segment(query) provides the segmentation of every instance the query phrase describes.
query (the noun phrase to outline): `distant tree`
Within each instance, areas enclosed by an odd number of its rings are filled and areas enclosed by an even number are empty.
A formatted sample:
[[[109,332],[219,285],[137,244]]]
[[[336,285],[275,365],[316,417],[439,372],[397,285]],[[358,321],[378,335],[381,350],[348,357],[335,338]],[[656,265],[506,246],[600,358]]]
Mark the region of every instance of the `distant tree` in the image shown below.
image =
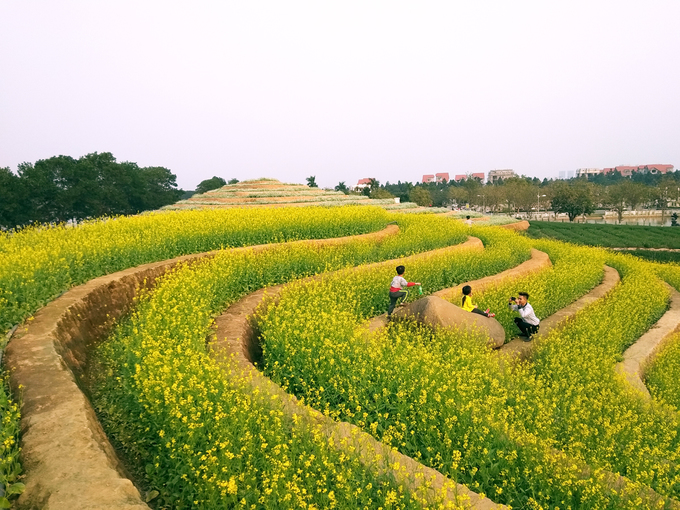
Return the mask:
[[[467,195],[465,200],[470,204],[476,204],[477,197],[482,187],[480,180],[477,178],[469,177],[462,182],[462,187],[465,191]]]
[[[138,169],[145,192],[142,207],[133,212],[139,212],[143,210],[154,210],[159,208],[176,202],[182,194],[182,190],[178,190],[176,186],[176,175],[172,173],[169,169],[162,167],[146,167]]]
[[[306,178],[308,187],[313,188],[317,188],[318,186],[315,180],[315,176],[311,176]]]
[[[211,190],[217,189],[227,185],[226,179],[214,175],[211,179],[207,179],[202,181],[197,185],[196,189],[196,193],[201,194]]]
[[[603,204],[607,207],[617,212],[619,222],[623,221],[622,220],[623,213],[626,209],[626,205],[625,194],[622,188],[622,183],[620,184],[612,185],[607,187],[604,196]]]
[[[231,185],[239,183],[239,180],[235,178],[233,178],[229,180],[227,184]]]
[[[449,201],[456,204],[459,208],[467,203],[468,203],[468,194],[467,190],[461,187],[452,187],[454,186],[448,188],[447,195]]]
[[[607,187],[606,198],[606,205],[613,210],[617,212],[619,222],[622,221],[623,212],[629,207],[635,209],[638,205],[646,200],[650,197],[650,191],[646,186],[640,183],[629,180],[623,180],[618,183]]]
[[[375,199],[387,199],[394,198],[394,197],[390,192],[383,188],[376,188],[370,192],[370,198]]]
[[[634,182],[631,180],[627,180],[621,183],[622,189],[626,202],[633,210],[637,208],[637,206],[647,201],[649,196],[649,188],[643,184],[638,182]]]
[[[342,192],[346,195],[350,194],[349,193],[349,190],[344,181],[340,182],[339,183],[339,184],[335,186],[334,190],[337,191]]]
[[[564,213],[568,214],[569,220],[572,221],[578,216],[585,214],[591,214],[594,210],[594,205],[592,197],[592,192],[587,182],[579,182],[569,183],[562,181],[555,184],[551,202],[552,208],[555,213]]]
[[[505,180],[503,187],[508,202],[512,204],[516,212],[525,211],[531,216],[532,208],[537,203],[538,187],[531,179],[521,178],[510,178]]]
[[[128,162],[118,163],[111,153],[91,153],[77,159],[67,156],[58,156],[32,163],[23,163],[18,166],[19,187],[24,195],[22,224],[30,222],[57,222],[120,214],[131,214],[160,207],[177,201],[183,192],[176,188],[176,176],[164,167],[139,168],[136,163]]]
[[[409,193],[409,200],[421,206],[432,206],[432,198],[430,192],[426,189],[421,186],[417,186]]]
[[[6,229],[13,228],[24,223],[25,210],[24,206],[26,198],[24,193],[22,180],[18,176],[11,172],[10,168],[0,168],[0,228]]]

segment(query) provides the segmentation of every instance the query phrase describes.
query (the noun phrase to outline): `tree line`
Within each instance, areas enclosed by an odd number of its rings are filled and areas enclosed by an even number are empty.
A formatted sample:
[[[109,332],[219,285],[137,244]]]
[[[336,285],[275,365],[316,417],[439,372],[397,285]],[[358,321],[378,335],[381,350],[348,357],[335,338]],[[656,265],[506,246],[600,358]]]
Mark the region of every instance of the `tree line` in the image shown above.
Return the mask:
[[[88,154],[77,159],[67,156],[59,156],[18,165],[18,170],[15,174],[8,168],[0,168],[0,228],[9,229],[33,223],[47,223],[75,221],[104,216],[137,213],[158,208],[175,202],[185,193],[177,188],[175,175],[168,169],[160,166],[140,167],[134,162],[118,162],[110,152]]]
[[[664,212],[670,207],[680,207],[680,170],[665,175],[636,172],[630,177],[623,177],[617,170],[609,174],[560,180],[534,178],[522,176],[483,184],[480,179],[471,177],[464,180],[434,183],[418,183],[402,182],[381,184],[373,178],[370,185],[358,191],[353,191],[342,181],[334,188],[337,192],[365,194],[373,198],[399,197],[403,201],[410,201],[422,206],[446,207],[450,206],[467,207],[488,212],[509,213],[525,213],[530,216],[541,211],[551,210],[556,213],[566,213],[572,222],[578,216],[592,213],[596,209],[607,209],[617,212],[620,220],[625,210],[645,207],[658,209]]]

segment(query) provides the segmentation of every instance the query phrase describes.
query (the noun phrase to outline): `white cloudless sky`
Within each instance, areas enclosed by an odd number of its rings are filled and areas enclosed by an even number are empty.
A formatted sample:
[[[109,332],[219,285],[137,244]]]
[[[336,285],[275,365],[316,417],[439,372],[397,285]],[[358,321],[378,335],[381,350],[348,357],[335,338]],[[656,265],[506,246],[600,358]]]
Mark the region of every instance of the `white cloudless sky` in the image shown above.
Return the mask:
[[[523,175],[556,178],[559,172],[585,167],[663,163],[680,165],[680,1],[571,1],[567,2],[487,1],[400,2],[396,1],[286,2],[62,1],[0,0],[0,166],[11,167],[61,154],[77,157],[93,152],[112,152],[119,161],[134,161],[143,166],[165,166],[177,175],[180,188],[189,189],[214,175],[242,180],[264,176],[301,184],[312,174],[320,186],[333,187],[341,180],[352,186],[359,178],[376,177],[380,182],[419,181],[425,173],[460,174],[510,168]]]

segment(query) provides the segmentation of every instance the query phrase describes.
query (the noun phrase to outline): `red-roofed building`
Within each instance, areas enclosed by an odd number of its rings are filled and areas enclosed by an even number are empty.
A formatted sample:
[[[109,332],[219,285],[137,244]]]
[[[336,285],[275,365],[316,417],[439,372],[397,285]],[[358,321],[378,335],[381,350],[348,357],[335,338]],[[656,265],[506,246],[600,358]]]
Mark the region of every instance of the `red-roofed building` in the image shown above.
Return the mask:
[[[423,175],[422,182],[423,183],[430,183],[435,181],[435,176],[433,175]]]
[[[481,180],[479,181],[484,182],[485,176],[485,175],[482,171],[477,173],[467,174],[460,174],[455,176],[455,181],[458,182],[464,180],[468,178],[477,178]]]
[[[355,187],[355,189],[362,189],[368,187],[370,187],[371,182],[374,178],[363,178],[365,179],[360,179]]]
[[[449,174],[447,173],[439,173],[435,174],[435,179],[437,183],[448,183],[449,179]]]
[[[667,164],[654,164],[652,165],[644,165],[632,166],[620,165],[615,167],[603,169],[603,173],[606,174],[616,171],[620,172],[623,177],[630,177],[633,172],[638,172],[656,174],[665,174],[674,170],[674,166]]]

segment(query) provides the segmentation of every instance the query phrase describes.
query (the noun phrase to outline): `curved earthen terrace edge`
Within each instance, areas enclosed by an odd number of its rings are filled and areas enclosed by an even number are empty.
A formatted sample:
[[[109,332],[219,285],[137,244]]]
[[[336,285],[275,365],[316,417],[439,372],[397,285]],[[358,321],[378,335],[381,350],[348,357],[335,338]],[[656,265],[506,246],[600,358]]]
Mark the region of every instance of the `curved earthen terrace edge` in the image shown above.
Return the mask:
[[[426,491],[426,495],[435,496],[445,494],[445,502],[457,503],[461,496],[471,508],[481,510],[502,509],[508,507],[496,503],[451,480],[440,473],[385,445],[353,424],[335,421],[307,405],[301,404],[296,397],[286,392],[277,384],[260,372],[252,363],[259,357],[256,333],[249,320],[264,299],[275,300],[287,283],[255,291],[227,308],[215,321],[214,341],[210,343],[213,357],[218,360],[230,359],[245,375],[252,387],[276,397],[281,403],[285,412],[290,416],[296,415],[321,426],[331,443],[340,449],[350,449],[358,453],[363,463],[370,468],[376,469],[375,459],[385,459],[382,471],[391,473],[397,482],[414,491]],[[484,249],[479,238],[469,237],[468,242],[406,257],[358,266],[362,269],[369,267],[390,266],[437,253]],[[304,279],[311,280],[325,276],[318,275]],[[230,370],[235,367],[230,363],[224,369]],[[393,469],[394,464],[401,467],[397,470]]]
[[[99,509],[148,509],[133,483],[127,478],[123,467],[101,426],[89,401],[81,389],[80,384],[91,348],[108,334],[116,320],[128,312],[139,289],[152,287],[155,280],[180,263],[189,263],[215,256],[219,252],[210,251],[143,265],[97,278],[71,289],[41,309],[16,331],[5,352],[5,365],[10,371],[10,382],[15,393],[21,395],[21,436],[25,491],[15,503],[17,509],[72,510],[76,508]],[[377,240],[397,234],[398,225],[390,225],[379,232],[338,238],[295,241],[291,243],[333,245],[363,238]],[[267,244],[232,249],[263,251],[279,245]]]

